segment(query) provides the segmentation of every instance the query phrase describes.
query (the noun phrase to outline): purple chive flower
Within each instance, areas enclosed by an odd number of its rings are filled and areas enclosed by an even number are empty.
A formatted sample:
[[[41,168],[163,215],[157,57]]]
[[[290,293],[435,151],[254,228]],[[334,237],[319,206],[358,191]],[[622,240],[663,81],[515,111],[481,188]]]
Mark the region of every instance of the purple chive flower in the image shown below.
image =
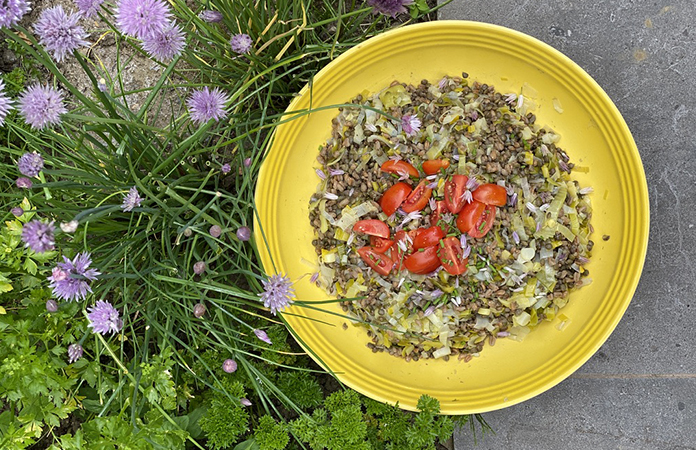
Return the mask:
[[[128,194],[124,195],[123,202],[121,207],[124,212],[128,212],[132,211],[135,207],[139,207],[143,199],[140,196],[135,186],[130,189]]]
[[[203,261],[199,261],[194,264],[193,269],[194,273],[198,275],[201,275],[206,269],[206,263]]]
[[[221,171],[223,174],[227,174],[231,172],[231,165],[228,163],[226,163],[221,166]]]
[[[516,207],[517,205],[518,195],[515,191],[508,199],[508,205],[512,207]]]
[[[72,261],[63,255],[64,262],[58,264],[52,269],[52,274],[48,279],[50,282],[49,287],[53,290],[53,295],[59,299],[70,301],[75,301],[84,300],[88,293],[92,292],[90,285],[90,281],[94,281],[101,273],[97,270],[89,267],[92,263],[91,256],[89,252],[78,253]]]
[[[512,232],[512,237],[516,245],[520,243],[520,239],[519,234],[515,231]]]
[[[319,277],[319,273],[317,272],[316,272],[311,275],[310,280],[311,283],[316,283]]]
[[[20,157],[18,161],[18,168],[21,174],[29,177],[33,177],[37,176],[44,166],[44,161],[42,157],[37,153],[26,153]]]
[[[162,31],[170,22],[171,12],[168,4],[161,0],[122,0],[117,3],[115,18],[119,29],[125,34],[142,39],[146,38],[149,34],[155,31]]]
[[[471,191],[467,189],[463,192],[462,197],[466,202],[467,204],[472,202],[473,200],[473,196]]]
[[[201,318],[206,313],[206,309],[205,305],[201,303],[197,303],[194,307],[193,309],[193,313],[196,318]]]
[[[223,363],[222,367],[225,372],[228,373],[232,373],[236,371],[237,369],[237,363],[232,359],[226,359]]]
[[[366,3],[374,8],[374,13],[379,13],[393,17],[395,17],[399,13],[403,13],[407,12],[406,6],[413,4],[413,0],[368,0]]]
[[[53,313],[57,312],[58,308],[58,304],[55,300],[51,299],[49,299],[46,303],[45,307],[48,312]]]
[[[28,178],[24,177],[18,177],[16,181],[16,186],[19,188],[27,189],[31,189],[33,185],[32,181]]]
[[[199,13],[198,17],[202,20],[209,23],[217,23],[222,21],[223,15],[219,11],[211,10],[204,10]]]
[[[21,235],[21,240],[25,243],[25,247],[32,248],[30,249],[37,253],[45,253],[43,252],[54,250],[55,246],[54,233],[54,222],[45,223],[35,219],[24,225]]]
[[[240,404],[245,407],[251,406],[253,404],[246,398],[241,398],[240,400]]]
[[[218,88],[209,89],[207,86],[202,89],[194,91],[187,100],[187,104],[190,116],[192,121],[199,124],[205,123],[212,119],[216,121],[223,119],[227,116],[226,104],[229,100],[229,96]]]
[[[250,50],[253,42],[250,36],[246,34],[237,34],[232,37],[230,41],[231,48],[233,52],[240,54],[247,54]]]
[[[269,277],[268,281],[263,281],[264,288],[264,292],[259,295],[264,304],[264,306],[270,308],[272,314],[276,315],[278,311],[281,311],[293,302],[294,292],[292,287],[292,283],[288,277],[280,274],[276,274]]]
[[[0,28],[6,27],[9,28],[15,26],[30,9],[30,2],[26,0],[2,0],[0,3]]]
[[[421,126],[421,122],[416,115],[404,115],[401,120],[402,128],[406,135],[410,137],[415,135],[419,131]]]
[[[92,328],[95,333],[99,333],[103,335],[120,331],[123,325],[122,321],[119,317],[119,313],[110,302],[100,300],[96,302],[94,307],[89,307],[87,317],[89,321],[88,327]]]
[[[171,23],[160,30],[154,30],[142,38],[142,48],[152,57],[161,62],[169,62],[175,57],[181,54],[185,46],[185,36],[182,29],[174,23]]]
[[[82,357],[83,353],[83,348],[80,344],[76,343],[73,344],[71,344],[68,348],[68,353],[69,361],[70,365]]]
[[[251,230],[249,227],[243,226],[241,228],[240,226],[236,232],[236,234],[237,238],[241,241],[247,241],[250,239],[251,235]]]
[[[244,163],[244,166],[248,168],[249,167],[251,166],[252,161],[253,160],[249,157],[245,159],[243,163]]]
[[[471,247],[468,243],[465,235],[463,233],[460,238],[460,245],[463,251],[462,254],[462,258],[468,258],[471,252]]]
[[[10,99],[5,93],[5,88],[4,81],[0,78],[0,126],[3,125],[6,117],[9,112],[13,107],[13,103]],[[2,16],[1,7],[0,9],[0,17]]]
[[[215,238],[219,238],[221,236],[222,232],[222,231],[221,227],[217,225],[214,225],[210,227],[209,232],[211,236]]]
[[[19,97],[18,107],[20,115],[24,118],[25,122],[35,129],[41,130],[50,125],[55,125],[61,122],[60,116],[67,112],[63,102],[63,94],[55,88],[38,84],[34,84],[21,93]]]
[[[100,10],[101,5],[104,0],[75,0],[76,5],[84,17],[88,18],[96,16]]]
[[[326,175],[322,170],[317,168],[318,169],[315,169],[316,174],[318,175],[320,179],[324,180],[326,179]]]
[[[15,217],[19,217],[23,215],[24,213],[24,212],[23,208],[19,207],[13,207],[10,211]]]
[[[265,331],[258,329],[254,329],[253,331],[257,338],[266,343],[272,346],[272,342]]]
[[[82,26],[78,25],[81,16],[78,12],[69,14],[64,11],[61,4],[43,11],[34,26],[34,31],[39,37],[39,42],[47,52],[52,54],[53,58],[58,62],[62,62],[66,56],[82,46],[88,45],[88,42],[84,39],[87,35]]]

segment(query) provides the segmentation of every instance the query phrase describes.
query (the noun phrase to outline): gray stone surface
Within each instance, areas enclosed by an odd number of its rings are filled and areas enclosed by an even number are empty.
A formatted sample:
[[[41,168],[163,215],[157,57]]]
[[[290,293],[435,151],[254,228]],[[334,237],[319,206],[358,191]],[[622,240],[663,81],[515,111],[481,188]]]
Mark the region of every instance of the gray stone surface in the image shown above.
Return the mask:
[[[483,415],[495,431],[496,435],[477,436],[478,444],[473,446],[473,437],[469,429],[464,428],[455,435],[455,449],[497,450],[508,449],[600,450],[607,449],[654,450],[683,450],[696,448],[695,420],[696,414],[696,389],[684,389],[683,379],[585,379],[571,378],[534,400],[503,410]],[[696,380],[691,379],[691,387]]]
[[[595,2],[544,0],[456,0],[441,11],[440,19],[473,20],[498,24],[521,31],[547,43],[569,56],[592,76],[613,99],[633,133],[646,169],[651,207],[651,234],[645,267],[638,290],[622,321],[604,346],[575,375],[549,391],[522,404],[483,415],[499,433],[486,438],[477,448],[563,449],[675,449],[696,448],[696,271],[693,260],[696,255],[696,160],[696,28],[696,2],[688,0],[646,2],[630,0]],[[472,438],[464,429],[454,436],[457,450],[472,447]]]

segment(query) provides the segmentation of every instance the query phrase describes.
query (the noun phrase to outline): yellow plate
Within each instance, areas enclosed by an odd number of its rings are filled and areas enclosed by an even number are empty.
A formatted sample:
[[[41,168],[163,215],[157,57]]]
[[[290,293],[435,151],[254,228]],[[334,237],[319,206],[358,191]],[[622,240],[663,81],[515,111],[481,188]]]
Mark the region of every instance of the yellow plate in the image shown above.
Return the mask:
[[[558,322],[544,323],[532,331],[522,343],[500,338],[494,347],[487,346],[472,362],[429,360],[410,362],[368,349],[366,331],[358,327],[343,328],[344,319],[329,314],[295,306],[284,315],[293,330],[345,384],[370,397],[414,410],[420,394],[427,394],[439,399],[443,414],[479,413],[507,407],[538,395],[566,378],[594,354],[615,328],[631,300],[641,273],[648,241],[649,209],[646,180],[639,155],[629,130],[616,107],[595,81],[577,65],[552,47],[521,33],[494,25],[461,21],[441,21],[405,27],[379,35],[346,52],[319,72],[314,78],[311,100],[307,86],[289,107],[289,111],[338,104],[345,103],[364,90],[376,92],[395,80],[417,84],[423,78],[436,82],[445,74],[458,75],[468,71],[471,79],[494,85],[500,93],[518,92],[525,81],[537,91],[537,123],[555,129],[561,136],[560,145],[578,166],[589,168],[587,173],[573,172],[583,186],[592,186],[593,219],[595,248],[588,268],[594,283],[572,294],[568,305],[561,311],[571,320],[561,332],[557,328]],[[330,137],[331,121],[337,110],[321,110],[281,125],[260,174],[255,198],[260,221],[255,224],[255,236],[266,273],[285,272],[294,282],[298,300],[326,300],[326,294],[308,281],[311,269],[303,260],[316,261],[312,242],[313,230],[308,219],[308,203],[319,181],[314,171],[319,146]],[[321,305],[328,310],[343,314],[338,304]],[[556,98],[564,112],[559,113],[552,104]],[[265,249],[261,226],[270,246]]]

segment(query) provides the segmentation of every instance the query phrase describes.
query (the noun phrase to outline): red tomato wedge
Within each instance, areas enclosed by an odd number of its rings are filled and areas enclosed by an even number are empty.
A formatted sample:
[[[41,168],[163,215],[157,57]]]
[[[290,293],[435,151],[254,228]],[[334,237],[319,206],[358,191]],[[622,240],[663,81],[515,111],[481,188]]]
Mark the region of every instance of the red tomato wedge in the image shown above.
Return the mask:
[[[445,202],[442,199],[436,202],[436,208],[431,212],[430,219],[430,226],[439,226],[438,223],[440,221],[442,214],[448,212]]]
[[[419,249],[404,259],[404,266],[411,272],[417,274],[427,274],[432,272],[440,266],[440,260],[437,255],[437,246],[433,246],[422,249]]]
[[[480,186],[472,192],[472,195],[475,200],[488,205],[503,206],[507,203],[507,192],[505,188],[496,184],[485,184]]]
[[[455,214],[460,212],[466,202],[462,197],[466,189],[466,185],[469,178],[464,175],[457,175],[452,175],[452,179],[445,182],[444,197],[446,205],[451,213]]]
[[[482,215],[486,207],[484,204],[477,201],[473,201],[465,205],[457,217],[457,226],[460,232],[466,233],[475,226]]]
[[[392,160],[388,160],[381,165],[380,169],[384,172],[397,174],[401,176],[407,175],[415,177],[419,177],[419,172],[414,166],[407,162],[402,160],[396,161]]]
[[[376,252],[380,253],[384,253],[390,248],[391,248],[395,241],[389,239],[385,239],[380,237],[374,236],[370,236],[370,244]]]
[[[476,238],[480,238],[486,235],[490,230],[492,226],[495,219],[496,213],[496,207],[492,205],[485,205],[485,208],[482,214],[479,218],[474,226],[468,232],[469,236]]]
[[[414,248],[417,249],[429,247],[437,244],[445,235],[444,231],[438,226],[433,226],[426,229],[422,229],[418,234],[414,240],[413,245]]]
[[[435,160],[427,160],[422,163],[423,170],[426,175],[431,175],[436,174],[442,169],[447,169],[450,165],[450,160],[443,160],[437,159]]]
[[[431,189],[427,187],[428,181],[426,180],[421,180],[417,187],[413,190],[402,204],[402,208],[404,212],[408,213],[422,210],[427,205],[432,193]]]
[[[437,247],[437,255],[444,270],[453,275],[459,275],[467,272],[468,258],[464,258],[460,240],[455,237],[451,236],[444,239],[442,239]]]
[[[412,191],[412,188],[407,184],[403,182],[398,182],[385,192],[380,200],[380,205],[385,214],[391,216],[407,198]]]
[[[394,242],[391,251],[391,255],[392,259],[399,269],[400,271],[403,267],[403,260],[414,251],[413,242],[416,238],[418,234],[417,230],[413,230],[406,232],[401,230],[395,233]]]
[[[366,220],[358,220],[353,227],[353,231],[369,235],[383,238],[388,239],[390,235],[390,231],[388,225],[383,222],[379,220],[373,219],[368,219]]]
[[[378,253],[374,248],[368,246],[357,249],[357,251],[361,258],[373,269],[379,274],[385,276],[390,273],[394,265],[394,261],[386,255]]]

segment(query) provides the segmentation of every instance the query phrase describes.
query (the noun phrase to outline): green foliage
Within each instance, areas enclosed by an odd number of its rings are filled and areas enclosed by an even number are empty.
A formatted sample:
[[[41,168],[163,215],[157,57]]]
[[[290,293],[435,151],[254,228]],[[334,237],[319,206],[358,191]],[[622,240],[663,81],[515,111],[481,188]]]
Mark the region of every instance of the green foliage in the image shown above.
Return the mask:
[[[278,364],[291,365],[296,363],[297,359],[296,355],[288,354],[293,351],[288,342],[288,330],[282,325],[275,324],[271,326],[267,329],[267,333],[273,344],[269,345],[265,343],[259,343],[264,349],[261,353],[261,357],[271,363]]]
[[[5,83],[6,91],[6,95],[13,97],[17,95],[22,91],[25,86],[27,78],[27,75],[25,71],[18,67],[16,67],[11,71],[7,73],[1,75],[1,77]]]
[[[315,410],[311,417],[303,416],[291,423],[291,428],[300,440],[308,443],[312,449],[317,450],[325,448],[329,450],[354,449],[367,449],[371,448],[366,440],[367,432],[367,425],[363,420],[360,397],[354,390],[344,390],[333,393],[324,401],[324,408]]]
[[[308,443],[313,450],[326,449],[330,450],[348,448],[383,450],[434,450],[436,441],[446,441],[454,432],[454,422],[452,418],[439,415],[439,402],[434,398],[424,395],[419,399],[418,406],[420,413],[414,414],[405,412],[396,407],[371,400],[361,396],[353,391],[347,390],[337,392],[327,397],[323,408],[316,409],[311,416],[304,416],[297,419],[290,424],[293,432],[300,441]]]
[[[231,383],[225,382],[224,392],[220,391],[212,394],[209,400],[210,407],[200,421],[200,426],[208,441],[208,446],[213,449],[224,449],[230,447],[249,429],[249,412],[240,404],[239,399],[245,396],[244,386],[237,381]]]
[[[18,205],[25,211],[21,216],[5,221],[5,226],[0,229],[0,295],[11,291],[15,288],[13,279],[20,281],[19,286],[23,288],[30,288],[39,285],[39,279],[36,277],[41,269],[46,269],[45,265],[56,258],[58,252],[54,251],[38,253],[25,249],[20,237],[23,225],[35,217],[35,213],[29,200],[25,197]]]
[[[18,304],[18,312],[14,314],[0,314],[0,400],[9,409],[0,414],[0,448],[23,448],[41,436],[45,429],[58,427],[61,421],[77,408],[77,403],[72,391],[78,381],[67,374],[64,358],[66,347],[55,341],[62,337],[70,341],[72,335],[66,331],[66,320],[59,315],[47,314],[43,304],[47,293],[42,289],[35,289]]]
[[[280,450],[285,449],[289,442],[289,437],[285,425],[277,422],[270,415],[264,415],[259,420],[259,422],[254,432],[254,438],[260,450]]]
[[[321,387],[314,376],[310,373],[306,371],[289,370],[278,373],[276,383],[277,387],[286,394],[291,401],[301,408],[306,409],[310,409],[319,406],[323,401],[323,393]]]
[[[156,355],[147,363],[141,363],[142,373],[140,384],[145,390],[144,395],[151,404],[160,404],[164,410],[173,410],[176,406],[177,394],[171,372],[174,362],[171,358],[173,353],[171,347],[165,347],[160,354]]]

